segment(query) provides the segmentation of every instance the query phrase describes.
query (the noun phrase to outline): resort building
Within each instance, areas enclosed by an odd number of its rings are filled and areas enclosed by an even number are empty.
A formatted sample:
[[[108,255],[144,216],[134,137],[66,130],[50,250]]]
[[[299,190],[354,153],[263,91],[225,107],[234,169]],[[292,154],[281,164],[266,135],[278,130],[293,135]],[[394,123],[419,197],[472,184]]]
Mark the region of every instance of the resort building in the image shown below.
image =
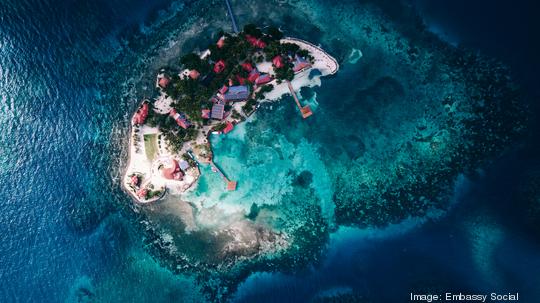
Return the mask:
[[[179,166],[182,171],[186,171],[190,166],[188,162],[184,160],[182,160],[179,162]]]
[[[223,85],[222,88],[219,89],[219,93],[223,95],[227,92],[228,88],[228,87],[227,85]]]
[[[230,121],[228,121],[226,122],[226,126],[223,130],[223,133],[226,134],[233,130],[234,126]]]
[[[255,83],[259,76],[260,75],[257,69],[252,69],[248,76],[247,80],[252,83]]]
[[[238,85],[240,86],[233,86],[229,87],[228,92],[224,94],[224,98],[226,102],[232,101],[232,102],[236,101],[240,101],[247,100],[249,97],[250,92],[248,86],[242,85]]]
[[[133,175],[130,179],[130,183],[134,188],[138,188],[139,186],[140,181],[138,176],[137,175]]]
[[[185,115],[186,114],[176,112],[176,110],[172,108],[169,114],[177,123],[178,125],[184,129],[186,129],[190,127],[191,125],[190,121],[189,121]]]
[[[305,59],[297,55],[295,58],[293,69],[294,72],[298,72],[307,68],[311,67],[311,64]]]
[[[168,85],[170,83],[170,79],[168,77],[164,76],[162,76],[162,77],[158,79],[158,86],[163,89],[165,89]]]
[[[149,106],[147,102],[144,102],[139,108],[135,114],[134,113],[133,120],[132,120],[134,125],[143,125],[148,115]]]
[[[260,74],[258,78],[256,79],[255,84],[260,86],[261,85],[265,84],[273,80],[271,76],[269,74],[263,73],[264,74]]]
[[[146,197],[148,193],[147,189],[143,188],[139,189],[136,193],[136,195],[141,199],[146,199]]]
[[[248,72],[250,72],[254,69],[253,68],[252,64],[248,62],[245,62],[241,64],[242,68]]]
[[[222,103],[218,103],[215,103],[212,108],[211,115],[210,115],[212,119],[221,120],[225,117],[224,116],[225,110],[224,112],[225,105]]]
[[[200,73],[196,70],[191,70],[189,73],[189,77],[194,80],[198,79],[200,75]]]
[[[225,38],[223,35],[217,42],[216,44],[218,48],[222,48],[225,44]]]
[[[224,61],[222,60],[220,60],[216,62],[214,66],[213,71],[217,74],[221,73],[225,69],[226,65]]]
[[[207,109],[203,109],[202,111],[201,109],[201,117],[204,119],[209,119],[211,114],[211,110]]]
[[[252,46],[257,48],[261,48],[261,49],[266,47],[266,43],[260,39],[258,39],[250,35],[245,35],[246,39]]]
[[[163,166],[161,170],[162,174],[162,175],[165,179],[172,180],[182,180],[184,174],[183,173],[180,169],[179,162],[172,158],[170,158],[170,160],[162,164]]]
[[[273,65],[277,68],[282,68],[284,65],[283,58],[279,55],[277,56],[275,56],[272,60]]]

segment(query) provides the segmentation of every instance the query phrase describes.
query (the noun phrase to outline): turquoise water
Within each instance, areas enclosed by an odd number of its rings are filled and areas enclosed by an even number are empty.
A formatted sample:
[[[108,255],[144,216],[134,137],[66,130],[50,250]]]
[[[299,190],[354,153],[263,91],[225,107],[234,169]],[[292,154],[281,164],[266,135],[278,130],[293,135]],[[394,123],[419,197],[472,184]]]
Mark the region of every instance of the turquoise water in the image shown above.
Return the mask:
[[[530,296],[537,294],[539,259],[534,230],[538,219],[534,147],[510,155],[509,159],[527,159],[517,165],[496,166],[477,175],[471,173],[510,146],[524,125],[513,92],[495,64],[457,51],[418,27],[412,12],[393,3],[304,1],[232,1],[238,22],[280,25],[287,34],[318,43],[342,63],[339,74],[322,79],[322,86],[301,90],[302,100],[313,108],[315,115],[306,120],[301,119],[291,98],[263,105],[256,115],[226,136],[212,136],[217,162],[238,185],[236,192],[226,192],[224,182],[206,166],[198,186],[184,197],[171,197],[152,206],[138,207],[121,191],[119,182],[127,156],[127,128],[130,115],[143,97],[154,97],[153,76],[161,66],[174,66],[179,55],[214,40],[217,29],[231,27],[222,2],[132,2],[116,1],[40,3],[11,1],[0,3],[0,128],[0,191],[6,199],[0,206],[3,237],[0,246],[0,300],[10,302],[199,302],[231,299],[240,302],[301,302],[339,296],[358,303],[363,297],[375,302],[395,302],[412,290],[503,291],[519,290]],[[476,99],[478,95],[487,97],[496,106],[485,106]],[[476,75],[497,84],[488,90]],[[521,201],[510,207],[507,201]]]

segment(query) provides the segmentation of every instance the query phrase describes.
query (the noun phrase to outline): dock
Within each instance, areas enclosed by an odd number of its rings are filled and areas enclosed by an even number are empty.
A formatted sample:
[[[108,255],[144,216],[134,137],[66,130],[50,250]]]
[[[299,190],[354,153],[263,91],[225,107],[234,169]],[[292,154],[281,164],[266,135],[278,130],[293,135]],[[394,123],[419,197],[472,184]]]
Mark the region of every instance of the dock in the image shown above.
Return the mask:
[[[232,7],[229,0],[225,0],[229,16],[230,16],[232,24],[233,30],[235,33],[239,33],[239,31],[234,15],[232,8]]]
[[[192,151],[193,150],[188,150],[187,152],[190,157],[191,158],[193,159],[197,166],[198,168],[200,164],[199,163],[199,162],[194,155]]]
[[[237,186],[237,182],[235,181],[229,180],[229,179],[217,165],[212,160],[210,163],[212,170],[220,174],[224,181],[226,182],[228,191],[235,191]]]
[[[299,110],[302,115],[303,118],[305,119],[312,115],[313,113],[310,108],[309,106],[304,106],[303,108],[299,101],[290,81],[286,80],[288,81],[286,81],[290,91],[291,95],[292,95]]]

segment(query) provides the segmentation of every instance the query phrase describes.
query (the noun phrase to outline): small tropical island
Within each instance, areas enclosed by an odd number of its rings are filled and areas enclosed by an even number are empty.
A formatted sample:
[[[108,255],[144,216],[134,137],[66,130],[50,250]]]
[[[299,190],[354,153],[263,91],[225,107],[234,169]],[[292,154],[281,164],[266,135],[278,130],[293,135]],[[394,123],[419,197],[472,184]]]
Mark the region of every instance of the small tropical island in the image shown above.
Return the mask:
[[[125,189],[138,203],[149,203],[159,200],[167,193],[180,194],[194,187],[201,173],[198,166],[202,164],[211,165],[213,171],[220,174],[225,182],[225,189],[231,191],[236,190],[237,182],[224,173],[214,161],[209,136],[229,133],[240,123],[244,121],[256,111],[260,103],[278,100],[287,93],[292,95],[302,117],[307,118],[313,114],[309,106],[302,106],[294,91],[304,87],[320,84],[320,77],[335,74],[339,68],[337,61],[322,49],[306,41],[285,36],[281,30],[275,27],[268,27],[263,30],[252,24],[247,24],[239,34],[218,33],[219,39],[202,52],[193,52],[180,57],[182,70],[161,69],[157,76],[156,87],[159,91],[159,97],[154,100],[144,99],[132,117],[129,145],[129,159],[123,182]]]

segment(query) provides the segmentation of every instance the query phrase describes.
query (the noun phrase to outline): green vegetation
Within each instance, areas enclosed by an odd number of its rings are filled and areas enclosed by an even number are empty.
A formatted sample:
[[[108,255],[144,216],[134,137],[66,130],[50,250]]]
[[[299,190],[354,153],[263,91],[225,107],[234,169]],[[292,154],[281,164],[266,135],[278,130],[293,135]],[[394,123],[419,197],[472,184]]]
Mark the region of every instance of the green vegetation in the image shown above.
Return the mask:
[[[264,94],[269,92],[273,90],[273,88],[274,88],[272,84],[268,84],[264,86],[260,88],[260,89],[255,95],[255,99],[257,100],[261,100],[264,98]]]
[[[231,116],[234,119],[240,120],[242,118],[241,114],[234,109],[233,110]]]
[[[255,25],[253,24],[246,24],[243,29],[243,34],[252,36],[256,38],[261,38],[263,35],[262,31]]]
[[[197,70],[200,74],[199,79],[182,78],[175,72],[169,71],[170,84],[163,91],[175,101],[170,105],[178,112],[185,113],[194,126],[186,130],[179,128],[173,119],[165,115],[158,114],[151,110],[146,121],[150,126],[159,127],[173,152],[180,151],[184,142],[192,140],[196,137],[199,125],[206,125],[210,122],[201,118],[201,110],[211,108],[213,104],[210,100],[221,87],[230,81],[235,85],[239,84],[238,78],[248,78],[248,72],[239,65],[244,62],[250,62],[254,64],[272,60],[277,55],[282,56],[284,63],[284,67],[274,70],[279,83],[283,80],[290,80],[294,78],[293,66],[289,58],[293,58],[297,54],[305,57],[309,57],[309,52],[299,49],[298,45],[290,43],[281,44],[279,40],[283,37],[283,33],[276,27],[268,27],[264,32],[254,24],[247,24],[238,35],[231,35],[220,31],[217,36],[225,38],[222,47],[218,47],[216,43],[209,45],[210,55],[203,59],[196,53],[189,53],[181,57],[179,61],[183,68]],[[251,113],[254,109],[258,100],[264,98],[264,94],[272,90],[272,85],[263,86],[242,108],[244,112]],[[214,72],[215,63],[222,60],[226,65],[220,73]],[[250,43],[258,45],[262,41],[265,47],[261,50]],[[238,112],[231,113],[235,119],[243,118]],[[248,41],[251,37],[258,39],[256,43]],[[253,91],[252,83],[244,83],[249,86],[251,91]]]
[[[197,130],[193,128],[184,129],[179,127],[177,130],[164,130],[163,133],[165,140],[167,140],[169,147],[173,153],[178,153],[182,148],[184,143],[195,139],[197,134]]]
[[[148,190],[146,195],[145,199],[152,199],[152,198],[161,196],[164,192],[164,190]]]
[[[225,129],[226,127],[226,123],[220,123],[216,125],[212,128],[212,131],[221,131]]]
[[[203,74],[207,73],[210,69],[210,65],[208,61],[204,60],[202,60],[198,54],[194,53],[190,53],[185,55],[180,59],[180,63],[187,69],[194,70],[192,69],[196,70],[202,74]]]
[[[281,43],[278,41],[272,41],[272,42],[268,44],[264,51],[267,60],[271,60],[275,57],[279,55],[287,55],[291,54],[294,55],[300,50],[298,45],[293,43]]]
[[[242,108],[242,109],[246,115],[251,113],[254,109],[255,105],[256,107],[257,101],[254,99],[249,99],[246,103]]]
[[[267,28],[267,33],[271,39],[272,40],[277,41],[275,40],[280,40],[284,36],[282,32],[278,28],[274,26],[271,26]]]
[[[294,78],[294,72],[292,68],[293,65],[291,63],[287,63],[281,68],[275,68],[274,70],[276,79],[281,80],[285,80],[292,81]]]
[[[144,137],[144,143],[146,155],[149,160],[153,160],[157,154],[157,135],[155,134],[145,134]]]
[[[146,124],[152,127],[159,127],[160,129],[164,127],[169,128],[175,125],[177,125],[176,124],[173,119],[169,118],[169,114],[161,114],[157,113],[152,109],[152,105],[151,104],[151,108],[148,112],[148,115],[146,119]]]
[[[264,51],[267,59],[271,59],[277,56],[281,56],[285,59],[283,55],[293,57],[297,54],[304,57],[308,56],[312,58],[307,50],[300,50],[298,44],[288,43],[279,43],[279,41],[274,41],[267,46]],[[288,60],[284,60],[284,66],[280,68],[274,68],[276,79],[281,80],[287,80],[292,81],[294,78],[293,64]]]

